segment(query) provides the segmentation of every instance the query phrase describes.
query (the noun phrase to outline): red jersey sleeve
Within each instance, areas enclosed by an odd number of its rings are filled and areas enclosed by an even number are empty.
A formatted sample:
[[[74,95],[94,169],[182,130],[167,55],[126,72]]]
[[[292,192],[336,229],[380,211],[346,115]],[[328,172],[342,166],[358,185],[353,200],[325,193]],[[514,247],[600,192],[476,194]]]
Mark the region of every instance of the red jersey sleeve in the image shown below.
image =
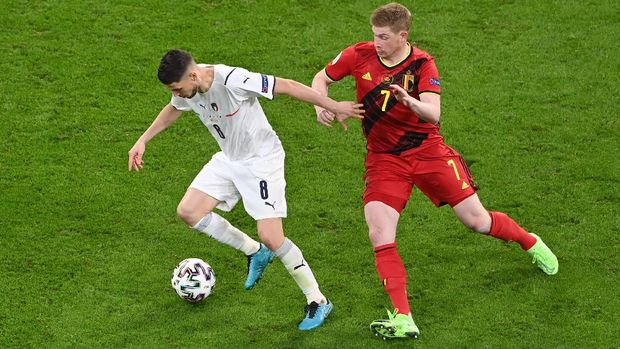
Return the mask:
[[[346,76],[351,75],[354,69],[355,65],[356,53],[355,46],[350,46],[338,54],[325,68],[326,75],[332,80],[336,81],[340,80]]]
[[[419,70],[419,79],[418,88],[419,94],[426,92],[431,92],[439,94],[441,93],[440,80],[439,74],[437,69],[433,58],[431,56],[427,61],[423,63]]]

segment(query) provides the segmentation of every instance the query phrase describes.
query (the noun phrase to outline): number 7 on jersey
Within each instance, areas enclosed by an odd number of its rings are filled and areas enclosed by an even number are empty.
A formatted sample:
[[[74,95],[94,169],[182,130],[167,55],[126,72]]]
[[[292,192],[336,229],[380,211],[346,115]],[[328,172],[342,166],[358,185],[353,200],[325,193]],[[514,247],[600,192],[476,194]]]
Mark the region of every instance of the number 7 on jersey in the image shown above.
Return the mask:
[[[381,109],[381,111],[386,111],[387,101],[388,103],[389,98],[391,95],[391,91],[389,90],[381,90],[380,93],[385,96]]]

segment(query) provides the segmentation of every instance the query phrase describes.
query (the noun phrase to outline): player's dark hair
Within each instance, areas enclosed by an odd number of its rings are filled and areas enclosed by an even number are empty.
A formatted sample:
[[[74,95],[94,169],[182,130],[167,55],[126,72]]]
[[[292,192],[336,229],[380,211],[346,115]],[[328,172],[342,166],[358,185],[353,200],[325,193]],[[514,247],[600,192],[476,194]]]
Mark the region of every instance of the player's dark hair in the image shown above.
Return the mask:
[[[382,6],[376,9],[371,16],[371,25],[378,27],[390,27],[391,31],[395,33],[402,31],[409,31],[411,24],[411,13],[406,7],[398,3],[393,2]]]
[[[193,58],[190,53],[179,49],[170,49],[162,58],[158,70],[158,77],[161,82],[166,85],[180,81],[190,65],[194,62]]]

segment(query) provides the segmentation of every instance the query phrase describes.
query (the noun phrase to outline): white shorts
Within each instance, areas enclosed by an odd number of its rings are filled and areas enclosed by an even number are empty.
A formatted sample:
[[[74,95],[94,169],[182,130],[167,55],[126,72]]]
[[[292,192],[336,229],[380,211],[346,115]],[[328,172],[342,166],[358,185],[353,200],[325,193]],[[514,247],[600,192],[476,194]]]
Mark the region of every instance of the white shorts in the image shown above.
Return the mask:
[[[285,198],[285,190],[286,184],[284,176],[284,153],[275,159],[270,159],[263,162],[259,160],[248,163],[237,162],[228,160],[222,153],[217,153],[212,158],[203,168],[188,187],[196,189],[220,201],[216,208],[226,211],[231,211],[241,197],[246,212],[256,220],[271,218],[285,218],[287,214],[287,206]]]

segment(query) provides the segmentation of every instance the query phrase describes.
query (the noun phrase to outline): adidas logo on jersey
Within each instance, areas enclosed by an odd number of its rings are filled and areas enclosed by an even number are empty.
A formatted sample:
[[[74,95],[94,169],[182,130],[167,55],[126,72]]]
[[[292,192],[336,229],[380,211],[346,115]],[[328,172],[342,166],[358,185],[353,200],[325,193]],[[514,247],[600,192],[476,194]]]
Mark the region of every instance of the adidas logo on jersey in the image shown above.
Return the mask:
[[[371,72],[369,72],[365,73],[362,77],[364,79],[369,81],[373,81],[372,80],[370,73]]]

